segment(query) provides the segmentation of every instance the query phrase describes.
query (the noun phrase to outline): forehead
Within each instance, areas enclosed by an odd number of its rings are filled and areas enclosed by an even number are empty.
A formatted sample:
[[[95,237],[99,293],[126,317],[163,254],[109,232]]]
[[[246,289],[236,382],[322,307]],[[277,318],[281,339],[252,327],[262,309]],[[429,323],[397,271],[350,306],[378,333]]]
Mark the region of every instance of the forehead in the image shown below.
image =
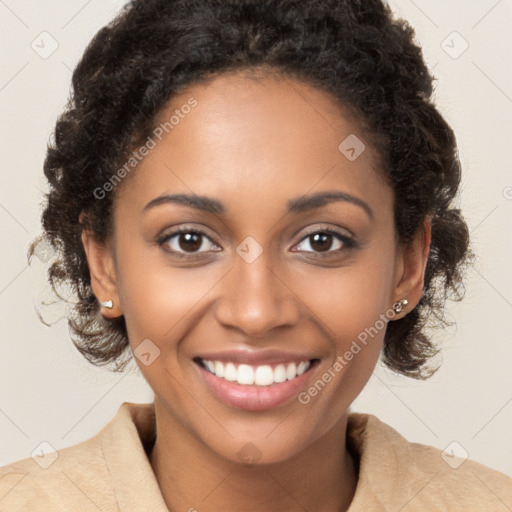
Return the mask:
[[[285,197],[296,197],[319,190],[337,188],[378,201],[390,193],[379,169],[377,156],[360,124],[325,92],[292,78],[280,76],[256,77],[240,72],[219,76],[206,83],[192,86],[175,96],[156,118],[151,134],[152,148],[139,164],[129,180],[133,185],[125,187],[132,200],[142,204],[163,193],[180,192],[224,198],[234,205],[238,201],[258,207],[263,200],[280,202]]]

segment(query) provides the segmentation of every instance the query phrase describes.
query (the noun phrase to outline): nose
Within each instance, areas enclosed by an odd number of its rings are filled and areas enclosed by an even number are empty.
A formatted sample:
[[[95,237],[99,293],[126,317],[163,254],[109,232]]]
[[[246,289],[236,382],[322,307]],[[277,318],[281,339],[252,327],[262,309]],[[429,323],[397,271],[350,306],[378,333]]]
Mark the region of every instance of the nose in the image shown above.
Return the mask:
[[[256,261],[249,263],[240,258],[235,262],[235,266],[223,280],[221,294],[216,304],[215,315],[218,322],[224,326],[240,330],[246,335],[252,337],[262,337],[270,331],[279,327],[292,326],[298,322],[300,317],[300,310],[299,305],[292,291],[279,275],[267,265],[267,260],[262,255]]]

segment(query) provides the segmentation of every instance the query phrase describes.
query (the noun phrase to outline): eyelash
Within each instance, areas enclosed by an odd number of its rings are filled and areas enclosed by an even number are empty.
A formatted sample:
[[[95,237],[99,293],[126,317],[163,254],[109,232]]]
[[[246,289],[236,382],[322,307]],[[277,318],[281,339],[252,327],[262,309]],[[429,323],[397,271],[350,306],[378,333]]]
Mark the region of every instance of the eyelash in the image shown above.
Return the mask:
[[[318,252],[312,251],[304,251],[318,255],[331,255],[346,250],[356,248],[356,243],[354,239],[349,236],[342,233],[334,229],[330,228],[315,228],[304,235],[298,243],[294,245],[294,247],[300,244],[304,241],[316,234],[327,234],[332,236],[340,241],[343,245],[342,249],[331,251],[331,250],[323,252],[319,251]]]
[[[195,228],[179,227],[172,232],[167,234],[163,235],[157,239],[157,243],[162,247],[172,239],[182,234],[195,234],[205,238],[209,240],[214,245],[219,246],[216,242],[202,230]],[[170,249],[164,249],[175,257],[180,258],[188,258],[203,254],[203,252],[181,252]]]
[[[329,250],[324,252],[320,251],[302,251],[307,253],[312,253],[318,255],[331,255],[340,251],[352,249],[358,247],[354,239],[331,228],[322,228],[320,229],[316,229],[306,233],[294,247],[301,244],[303,242],[316,234],[327,234],[332,236],[339,240],[343,245],[342,249],[331,251]],[[170,233],[163,235],[157,239],[157,243],[162,247],[172,239],[182,234],[195,234],[208,239],[213,245],[219,246],[216,242],[202,230],[195,228],[180,227]],[[189,258],[209,251],[193,252],[180,252],[170,249],[164,249],[179,258]],[[302,252],[300,251],[293,251],[296,252]]]

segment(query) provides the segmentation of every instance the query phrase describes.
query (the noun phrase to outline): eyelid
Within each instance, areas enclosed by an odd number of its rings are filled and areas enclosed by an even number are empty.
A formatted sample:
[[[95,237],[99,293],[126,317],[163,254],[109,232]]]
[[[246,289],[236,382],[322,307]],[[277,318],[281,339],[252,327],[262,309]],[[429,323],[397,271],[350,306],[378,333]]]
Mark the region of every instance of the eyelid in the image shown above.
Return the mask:
[[[297,242],[292,246],[291,250],[300,244],[308,238],[314,235],[319,233],[323,233],[331,235],[339,239],[344,245],[345,250],[357,247],[356,239],[355,241],[353,234],[346,234],[339,230],[335,228],[329,227],[323,226],[325,227],[316,226],[316,227],[307,229],[302,235],[298,242]],[[333,251],[319,252],[315,254],[330,254],[335,253],[340,251]],[[309,252],[315,252],[313,251],[306,251]],[[300,252],[298,251],[292,251],[295,252]]]
[[[189,253],[176,251],[172,249],[167,249],[168,252],[182,256],[192,257],[195,255],[204,254],[210,252],[220,252],[222,249],[219,243],[203,229],[189,225],[180,225],[158,236],[156,240],[159,246],[162,246],[178,235],[185,233],[196,233],[206,238],[214,245],[220,248],[220,250],[207,251],[193,252]]]
[[[156,241],[158,245],[162,246],[174,237],[183,233],[196,233],[208,239],[211,243],[219,248],[219,250],[202,251],[189,253],[177,251],[170,249],[165,249],[172,254],[184,257],[192,257],[213,252],[220,252],[223,250],[221,244],[217,241],[215,237],[207,233],[205,229],[191,225],[179,225],[160,235],[159,235]],[[289,249],[293,252],[302,252],[300,251],[293,251],[294,248],[313,235],[319,233],[325,233],[333,236],[343,243],[343,249],[322,252],[306,251],[304,252],[312,252],[315,254],[324,255],[331,254],[357,247],[357,243],[353,235],[344,233],[341,228],[335,228],[328,226],[317,226],[308,228],[303,232],[301,238]]]

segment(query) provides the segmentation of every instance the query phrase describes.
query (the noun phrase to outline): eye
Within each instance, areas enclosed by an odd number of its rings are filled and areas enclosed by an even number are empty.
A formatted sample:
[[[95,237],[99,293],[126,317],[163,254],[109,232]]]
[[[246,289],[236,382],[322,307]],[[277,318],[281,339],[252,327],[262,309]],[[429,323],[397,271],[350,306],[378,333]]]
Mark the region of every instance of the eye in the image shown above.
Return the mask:
[[[167,251],[183,254],[187,254],[202,253],[212,251],[217,251],[221,250],[206,234],[198,230],[184,229],[180,229],[179,231],[165,235],[159,240],[160,245],[165,246]]]
[[[344,248],[350,248],[355,246],[354,241],[347,236],[332,230],[322,230],[306,235],[293,249],[293,251],[298,251],[320,253],[334,252],[339,251]]]

